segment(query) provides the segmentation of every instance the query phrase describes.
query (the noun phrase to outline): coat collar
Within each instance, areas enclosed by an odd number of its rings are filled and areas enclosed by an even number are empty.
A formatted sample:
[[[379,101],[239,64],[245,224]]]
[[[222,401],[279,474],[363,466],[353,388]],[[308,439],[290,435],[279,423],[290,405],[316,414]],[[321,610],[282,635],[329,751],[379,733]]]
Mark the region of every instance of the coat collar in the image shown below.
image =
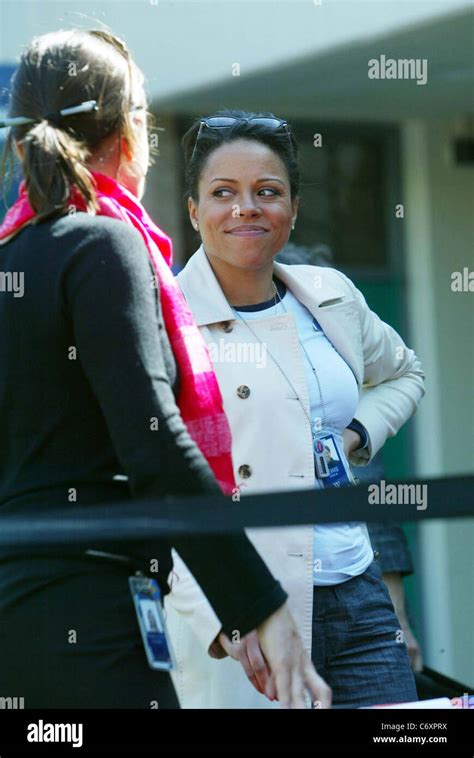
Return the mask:
[[[359,387],[363,384],[364,368],[359,320],[355,300],[352,292],[339,283],[337,273],[331,269],[306,265],[287,265],[274,262],[274,272],[285,284],[292,293],[309,311],[317,319],[326,335],[352,369]],[[235,315],[224,294],[210,264],[202,244],[178,276],[179,284],[192,311],[197,325],[201,327],[223,322],[235,320]]]
[[[235,319],[235,314],[228,302],[216,277],[202,245],[201,245],[178,275],[178,281],[198,326],[207,326],[216,322],[229,321]],[[301,267],[288,265],[274,262],[274,274],[282,281],[299,301],[314,315],[323,304],[346,296],[346,291],[329,283],[325,274],[325,269],[313,266],[304,268],[311,268],[312,278],[307,276],[301,277]],[[316,286],[315,276],[321,276],[320,286]]]

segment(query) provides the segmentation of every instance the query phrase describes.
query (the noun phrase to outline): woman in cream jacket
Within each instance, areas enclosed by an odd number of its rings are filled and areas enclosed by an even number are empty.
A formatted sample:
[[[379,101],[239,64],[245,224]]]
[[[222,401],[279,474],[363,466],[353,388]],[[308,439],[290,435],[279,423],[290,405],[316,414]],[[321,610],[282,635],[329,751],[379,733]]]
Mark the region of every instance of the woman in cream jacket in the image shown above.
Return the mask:
[[[229,111],[195,123],[182,140],[186,152],[190,218],[204,241],[177,279],[209,348],[232,431],[234,471],[245,508],[245,493],[323,488],[316,471],[312,431],[330,431],[334,445],[327,443],[346,463],[344,469],[351,480],[349,465],[365,465],[414,413],[424,391],[421,364],[399,335],[373,313],[349,278],[334,269],[276,263],[273,259],[286,243],[297,214],[298,198],[297,147],[287,123],[273,117]],[[289,604],[306,648],[318,670],[332,688],[334,705],[350,706],[417,699],[406,647],[371,547],[365,523],[246,530],[248,535],[289,596]],[[169,581],[172,591],[164,600],[177,661],[173,679],[182,708],[273,708],[271,678],[254,637],[229,639],[219,633],[222,625],[179,555],[174,551],[174,569]]]

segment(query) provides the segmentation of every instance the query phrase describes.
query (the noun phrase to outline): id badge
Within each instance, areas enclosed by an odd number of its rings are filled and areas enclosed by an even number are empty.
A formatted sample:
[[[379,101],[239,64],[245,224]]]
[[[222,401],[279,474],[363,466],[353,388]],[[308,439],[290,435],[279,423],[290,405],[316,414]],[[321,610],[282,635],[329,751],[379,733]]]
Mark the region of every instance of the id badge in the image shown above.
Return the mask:
[[[320,432],[313,441],[316,475],[324,487],[339,487],[352,485],[356,483],[349,466],[346,462],[345,455],[338,441],[332,433],[326,432]]]
[[[168,671],[175,668],[174,658],[166,629],[162,610],[160,589],[156,581],[143,575],[130,576],[128,581],[147,658],[150,667],[155,670],[163,670]]]

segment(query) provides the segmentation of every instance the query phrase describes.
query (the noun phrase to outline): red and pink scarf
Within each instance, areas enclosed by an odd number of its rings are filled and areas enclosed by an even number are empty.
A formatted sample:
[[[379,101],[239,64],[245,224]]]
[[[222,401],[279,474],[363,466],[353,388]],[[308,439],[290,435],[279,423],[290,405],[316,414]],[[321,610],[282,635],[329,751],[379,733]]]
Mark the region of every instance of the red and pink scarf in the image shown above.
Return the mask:
[[[120,219],[133,226],[140,232],[147,248],[152,267],[158,277],[160,296],[164,322],[177,365],[180,379],[177,403],[190,435],[202,451],[223,491],[229,495],[236,486],[233,473],[231,453],[231,433],[227,418],[224,412],[222,398],[207,348],[170,268],[172,261],[172,241],[152,220],[136,197],[113,179],[98,172],[91,172],[94,178],[99,209],[98,214]],[[0,229],[0,243],[5,242],[34,218],[35,214],[29,203],[25,181],[21,181],[18,198],[8,211]],[[78,211],[86,211],[84,199],[74,187],[69,200]]]

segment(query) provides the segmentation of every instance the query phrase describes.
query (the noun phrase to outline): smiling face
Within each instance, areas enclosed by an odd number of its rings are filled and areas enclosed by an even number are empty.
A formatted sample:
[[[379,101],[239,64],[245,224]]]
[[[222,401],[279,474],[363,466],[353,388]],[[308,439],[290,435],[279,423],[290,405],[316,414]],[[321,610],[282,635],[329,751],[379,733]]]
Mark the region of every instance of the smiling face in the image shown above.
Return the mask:
[[[199,182],[199,200],[189,199],[190,218],[194,226],[198,223],[205,251],[210,259],[216,258],[228,265],[251,270],[267,267],[275,256],[287,242],[292,224],[295,220],[298,201],[291,198],[289,179],[287,169],[278,155],[266,145],[254,140],[238,138],[215,149],[208,158]]]

